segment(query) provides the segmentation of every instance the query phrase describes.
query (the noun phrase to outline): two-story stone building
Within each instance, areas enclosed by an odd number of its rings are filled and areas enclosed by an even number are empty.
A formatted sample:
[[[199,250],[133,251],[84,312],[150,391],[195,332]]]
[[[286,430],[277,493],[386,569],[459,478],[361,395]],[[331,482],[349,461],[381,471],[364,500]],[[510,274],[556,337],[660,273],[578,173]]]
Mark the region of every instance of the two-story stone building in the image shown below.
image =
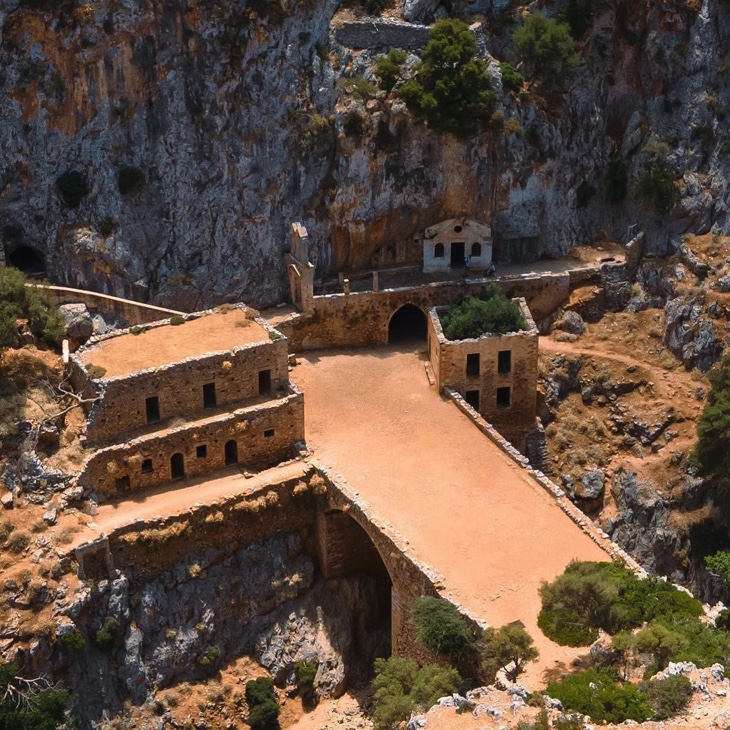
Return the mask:
[[[96,400],[87,412],[86,448],[95,450],[87,457],[79,482],[103,495],[150,487],[183,477],[207,474],[222,467],[240,463],[249,468],[266,467],[293,457],[296,443],[304,441],[304,409],[302,393],[288,380],[288,340],[242,305],[205,312],[128,330],[94,340],[71,357],[72,380],[76,391]]]
[[[449,307],[437,307],[429,310],[428,325],[428,349],[430,361],[438,390],[448,386],[460,393],[462,397],[520,451],[525,452],[527,432],[535,426],[538,361],[538,343],[539,333],[524,299],[513,299],[518,305],[525,322],[525,329],[505,334],[486,333],[477,338],[453,341],[446,338],[443,332],[440,317]]]

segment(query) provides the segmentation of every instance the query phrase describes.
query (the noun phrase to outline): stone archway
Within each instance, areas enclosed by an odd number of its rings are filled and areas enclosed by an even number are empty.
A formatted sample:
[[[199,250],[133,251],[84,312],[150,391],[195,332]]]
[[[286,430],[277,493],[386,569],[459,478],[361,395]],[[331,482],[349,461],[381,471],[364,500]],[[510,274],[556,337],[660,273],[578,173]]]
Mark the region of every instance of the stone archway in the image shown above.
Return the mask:
[[[418,307],[409,303],[401,306],[391,317],[388,326],[388,344],[407,342],[415,342],[426,341],[427,337],[427,321],[425,313]]]

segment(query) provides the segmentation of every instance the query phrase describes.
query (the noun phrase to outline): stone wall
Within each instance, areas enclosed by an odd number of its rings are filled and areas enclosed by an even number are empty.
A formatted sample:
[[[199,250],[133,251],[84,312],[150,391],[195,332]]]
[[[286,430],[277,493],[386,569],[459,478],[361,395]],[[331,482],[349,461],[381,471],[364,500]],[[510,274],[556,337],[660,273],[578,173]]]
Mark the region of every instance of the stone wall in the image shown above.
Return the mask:
[[[130,326],[135,326],[152,323],[169,317],[176,314],[181,315],[185,313],[130,300],[85,290],[59,286],[43,285],[36,285],[46,290],[52,303],[57,306],[62,304],[79,303],[85,304],[89,312],[102,314],[112,312]]]
[[[546,317],[567,301],[570,291],[570,277],[568,273],[503,278],[498,280],[486,279],[470,279],[466,282],[435,283],[420,287],[388,289],[382,291],[314,296],[312,313],[297,315],[277,324],[277,329],[288,337],[293,351],[346,347],[369,346],[387,344],[389,322],[394,313],[405,304],[413,304],[426,313],[431,307],[452,304],[467,296],[480,294],[486,285],[493,283],[500,287],[508,296],[524,297],[536,321]]]
[[[394,48],[401,48],[407,50],[418,50],[424,47],[428,40],[429,26],[376,19],[345,22],[335,29],[335,38],[337,42],[346,47],[356,49],[387,50]]]
[[[438,391],[450,386],[475,406],[484,418],[524,454],[527,431],[535,425],[538,348],[538,332],[524,299],[518,299],[518,303],[527,324],[527,330],[500,335],[486,333],[478,338],[452,341],[445,338],[439,317],[446,308],[434,308],[429,313],[428,326],[430,359]],[[473,362],[473,372],[469,374],[468,363]],[[503,353],[503,362],[500,368],[500,353]]]
[[[171,459],[175,455],[181,455],[185,477],[194,477],[212,473],[234,463],[253,469],[269,467],[294,457],[297,442],[304,441],[304,402],[302,392],[291,385],[290,395],[258,405],[233,411],[142,436],[123,443],[97,450],[86,461],[79,479],[80,484],[95,491],[102,501],[120,493],[145,489],[169,482],[174,478]],[[232,446],[225,446],[235,441],[235,453]]]
[[[171,364],[118,377],[94,381],[96,393],[100,398],[88,414],[87,444],[109,443],[148,426],[146,403],[147,398],[157,397],[159,405],[159,428],[164,428],[171,418],[204,412],[203,389],[204,384],[215,383],[216,408],[247,404],[272,395],[259,395],[259,371],[270,370],[271,394],[286,391],[288,380],[288,348],[286,338],[237,347],[229,351],[213,353],[200,357],[186,358]],[[83,368],[73,356],[75,367],[74,383],[82,379]]]

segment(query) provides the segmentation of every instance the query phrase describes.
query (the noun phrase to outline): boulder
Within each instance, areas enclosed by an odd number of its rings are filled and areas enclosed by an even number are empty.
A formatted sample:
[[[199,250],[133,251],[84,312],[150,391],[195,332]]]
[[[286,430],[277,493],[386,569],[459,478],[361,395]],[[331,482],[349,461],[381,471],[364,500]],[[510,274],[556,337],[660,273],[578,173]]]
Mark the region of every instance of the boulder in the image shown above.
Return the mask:
[[[65,304],[58,307],[64,319],[67,335],[70,340],[78,346],[86,341],[92,336],[94,329],[94,325],[93,320],[85,304],[81,303]]]
[[[573,335],[583,335],[587,330],[587,326],[581,315],[574,311],[570,310],[565,312],[561,318],[555,325],[556,328]]]
[[[13,494],[9,492],[0,497],[0,504],[2,504],[2,507],[6,509],[13,509],[14,505],[14,501]]]
[[[600,469],[594,469],[585,472],[582,476],[580,481],[575,485],[574,489],[576,497],[580,499],[593,500],[602,496],[604,491],[605,479],[605,473]]]

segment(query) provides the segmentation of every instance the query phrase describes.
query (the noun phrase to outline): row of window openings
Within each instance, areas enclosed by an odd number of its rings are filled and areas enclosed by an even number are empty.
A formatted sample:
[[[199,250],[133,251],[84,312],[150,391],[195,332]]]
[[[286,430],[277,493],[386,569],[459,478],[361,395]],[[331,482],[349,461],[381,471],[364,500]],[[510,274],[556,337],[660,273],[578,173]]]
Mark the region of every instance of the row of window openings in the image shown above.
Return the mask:
[[[226,465],[231,465],[238,462],[238,446],[236,440],[229,440],[224,447],[225,461]],[[141,473],[151,473],[154,471],[152,458],[148,458],[142,460],[141,469]],[[198,459],[207,458],[207,444],[196,445],[196,456]],[[171,459],[171,471],[175,472],[174,465],[175,457],[179,457],[183,465],[182,471],[184,476],[184,458],[182,454],[175,454]],[[269,438],[275,436],[275,429],[266,429],[263,433],[264,437]],[[173,479],[175,477],[173,472]]]
[[[147,423],[154,423],[160,421],[160,409],[158,396],[146,397],[146,415]],[[215,383],[208,383],[203,385],[203,407],[206,409],[215,408],[217,403]],[[258,373],[258,391],[259,395],[265,395],[271,392],[271,370],[265,370]]]
[[[496,389],[496,407],[499,409],[505,409],[510,407],[511,403],[511,387],[502,387]],[[480,390],[470,390],[465,392],[465,400],[471,407],[478,411],[480,410]]]
[[[434,248],[434,258],[445,258],[445,248],[443,243],[437,243]],[[480,257],[482,254],[482,247],[480,243],[476,242],[472,244],[470,256],[475,257]]]
[[[471,377],[480,375],[480,354],[467,354],[466,363],[466,376]],[[507,374],[511,372],[511,351],[499,351],[498,356],[497,369],[499,374]]]

